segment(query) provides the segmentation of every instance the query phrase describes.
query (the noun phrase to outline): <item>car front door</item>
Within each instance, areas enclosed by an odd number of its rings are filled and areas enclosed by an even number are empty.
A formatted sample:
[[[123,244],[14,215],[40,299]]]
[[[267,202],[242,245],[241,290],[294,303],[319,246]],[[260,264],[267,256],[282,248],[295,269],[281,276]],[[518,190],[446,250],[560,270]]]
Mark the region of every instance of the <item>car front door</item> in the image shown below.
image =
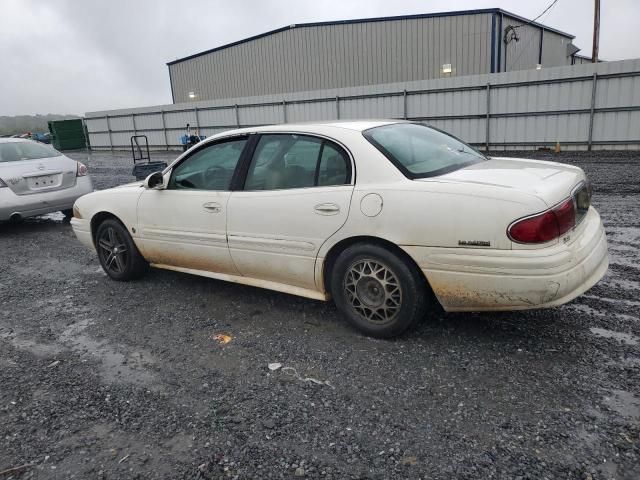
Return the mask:
[[[138,202],[138,225],[140,229],[141,243],[144,256],[152,264],[231,274],[238,274],[229,253],[226,234],[227,208],[232,180],[248,139],[244,136],[227,138],[217,142],[204,145],[171,169],[166,187],[162,189],[149,189],[144,191]]]
[[[241,274],[249,277],[317,290],[314,271],[316,258],[321,245],[344,224],[348,215],[353,189],[352,161],[345,150],[334,142],[314,136],[291,134],[265,134],[260,136],[248,168],[243,188],[232,193],[228,205],[227,233],[231,257]]]

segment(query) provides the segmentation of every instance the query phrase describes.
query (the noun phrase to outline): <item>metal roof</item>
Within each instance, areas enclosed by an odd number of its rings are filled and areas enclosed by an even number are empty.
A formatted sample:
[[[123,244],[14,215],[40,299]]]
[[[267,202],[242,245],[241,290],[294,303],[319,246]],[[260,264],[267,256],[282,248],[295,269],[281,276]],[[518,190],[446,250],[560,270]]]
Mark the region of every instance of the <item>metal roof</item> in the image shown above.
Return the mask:
[[[484,9],[467,10],[444,12],[396,16],[379,17],[358,19],[318,22],[295,24],[283,27],[227,44],[168,62],[168,66],[179,63],[211,53],[271,35],[285,31],[290,29],[308,27],[342,25],[376,22],[442,17],[457,16],[479,14],[501,14],[510,17],[523,23],[533,25],[569,38],[574,40],[575,36],[567,33],[530,20],[499,8],[488,8]]]

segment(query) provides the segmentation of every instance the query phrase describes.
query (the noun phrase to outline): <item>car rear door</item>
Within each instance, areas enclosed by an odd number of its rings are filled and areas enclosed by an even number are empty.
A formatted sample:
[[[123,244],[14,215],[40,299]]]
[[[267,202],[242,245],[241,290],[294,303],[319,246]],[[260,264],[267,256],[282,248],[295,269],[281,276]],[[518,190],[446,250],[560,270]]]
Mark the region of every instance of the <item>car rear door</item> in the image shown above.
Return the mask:
[[[319,249],[328,238],[341,228],[347,219],[353,190],[352,161],[346,150],[333,141],[313,136],[292,134],[266,134],[260,136],[248,166],[243,188],[232,193],[228,205],[227,233],[231,257],[241,274],[249,277],[312,289],[316,289],[315,276],[315,262]]]
[[[197,149],[172,169],[166,188],[158,190],[153,189],[145,190],[139,199],[137,209],[143,255],[150,263],[227,274],[238,274],[229,254],[226,234],[227,208],[232,180],[247,142],[248,136],[228,138],[204,145]]]

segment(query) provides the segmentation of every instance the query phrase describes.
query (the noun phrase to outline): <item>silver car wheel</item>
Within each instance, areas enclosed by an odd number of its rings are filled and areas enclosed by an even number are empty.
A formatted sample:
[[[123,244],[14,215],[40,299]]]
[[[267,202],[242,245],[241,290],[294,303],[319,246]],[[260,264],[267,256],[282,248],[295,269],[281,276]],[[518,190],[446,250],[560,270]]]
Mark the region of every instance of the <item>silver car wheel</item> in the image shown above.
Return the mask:
[[[369,259],[361,259],[352,264],[346,273],[344,280],[344,288],[348,299],[352,306],[358,314],[368,321],[377,324],[385,324],[393,321],[400,310],[402,303],[402,291],[396,275],[385,265],[375,260]]]

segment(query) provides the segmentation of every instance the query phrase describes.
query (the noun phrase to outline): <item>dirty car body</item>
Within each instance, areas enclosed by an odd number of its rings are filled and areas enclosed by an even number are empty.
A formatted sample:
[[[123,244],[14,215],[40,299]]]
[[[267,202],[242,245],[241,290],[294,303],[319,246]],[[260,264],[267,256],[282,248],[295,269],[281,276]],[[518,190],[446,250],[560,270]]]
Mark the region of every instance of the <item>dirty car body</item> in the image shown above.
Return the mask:
[[[590,205],[591,188],[581,168],[549,162],[508,158],[487,158],[452,136],[423,125],[398,121],[356,121],[331,123],[269,126],[236,130],[215,135],[186,152],[162,172],[141,182],[89,194],[77,201],[72,225],[78,238],[108,260],[125,268],[129,257],[117,261],[114,249],[119,241],[99,243],[99,224],[110,218],[124,228],[118,235],[131,238],[131,244],[120,241],[121,252],[128,244],[149,265],[327,300],[333,297],[340,310],[363,332],[384,338],[402,333],[434,306],[428,303],[432,293],[446,311],[510,310],[550,307],[566,303],[590,288],[605,274],[608,264],[606,237],[598,212]]]
[[[79,197],[93,191],[93,186],[85,165],[69,158],[47,145],[26,139],[16,138],[0,139],[0,221],[13,220],[59,211],[71,216],[73,204]]]

